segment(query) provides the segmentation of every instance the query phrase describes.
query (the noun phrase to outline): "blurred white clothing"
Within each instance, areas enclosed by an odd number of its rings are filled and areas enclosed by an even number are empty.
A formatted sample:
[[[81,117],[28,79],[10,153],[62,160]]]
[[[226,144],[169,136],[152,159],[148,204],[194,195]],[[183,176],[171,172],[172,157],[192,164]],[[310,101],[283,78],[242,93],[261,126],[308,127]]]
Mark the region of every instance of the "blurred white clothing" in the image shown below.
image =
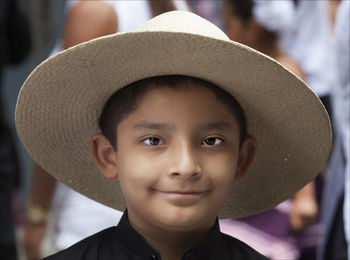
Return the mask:
[[[328,1],[316,1],[300,0],[297,5],[294,14],[295,14],[292,26],[287,32],[285,31],[281,34],[280,41],[282,47],[286,52],[290,56],[299,63],[306,76],[306,81],[315,92],[321,97],[328,95],[330,91],[329,83],[331,79],[327,78],[333,73],[330,70],[332,66],[327,66],[327,57],[331,47],[331,39],[330,20],[328,10]]]
[[[349,151],[350,141],[349,137],[350,131],[350,105],[350,70],[349,66],[350,60],[350,1],[343,0],[338,7],[331,50],[327,54],[329,58],[329,64],[334,68],[327,73],[332,75],[331,84],[332,88],[330,93],[333,113],[333,126],[335,133],[335,138],[333,148],[328,167],[329,171],[326,180],[323,194],[322,211],[323,237],[322,235],[318,255],[318,259],[324,259],[327,253],[327,249],[328,241],[333,240],[332,231],[338,209],[339,203],[345,198],[342,206],[345,239],[348,247],[348,259],[350,259],[350,211],[349,207],[350,201],[350,177],[349,168],[350,156]]]
[[[292,0],[277,1],[273,0],[254,0],[253,10],[253,16],[256,21],[266,29],[269,31],[277,33],[282,33],[288,31],[293,26],[295,14],[294,15],[295,9],[294,4]]]
[[[55,246],[58,250],[62,250],[76,243],[84,238],[89,236],[106,228],[117,225],[122,215],[122,212],[110,208],[92,200],[76,192],[67,186],[59,182],[57,185],[53,203],[52,206],[52,211],[54,218],[54,224],[53,241]]]
[[[334,36],[335,58],[335,65],[337,69],[337,82],[334,93],[334,105],[336,128],[338,129],[337,133],[342,142],[345,155],[345,173],[344,180],[345,178],[344,197],[344,207],[343,211],[344,215],[344,225],[345,235],[348,246],[348,257],[350,260],[350,210],[349,206],[350,202],[350,151],[349,151],[350,141],[349,137],[350,133],[350,75],[350,1],[343,1],[340,4],[337,12]]]

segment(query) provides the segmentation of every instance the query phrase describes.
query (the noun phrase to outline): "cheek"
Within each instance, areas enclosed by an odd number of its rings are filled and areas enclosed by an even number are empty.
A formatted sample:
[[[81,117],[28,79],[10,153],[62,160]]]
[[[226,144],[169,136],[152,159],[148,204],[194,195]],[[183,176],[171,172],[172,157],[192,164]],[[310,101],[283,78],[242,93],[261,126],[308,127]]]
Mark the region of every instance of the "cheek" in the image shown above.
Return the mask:
[[[149,158],[142,156],[135,152],[131,152],[131,154],[125,154],[118,157],[117,162],[117,168],[119,177],[119,181],[121,185],[124,192],[128,192],[129,191],[134,192],[137,188],[142,194],[142,191],[151,189],[157,182],[159,178],[159,165],[157,164],[157,160],[150,160]]]
[[[216,189],[221,189],[223,193],[229,192],[234,181],[234,178],[237,166],[237,157],[230,155],[224,155],[218,156],[208,158],[205,162],[204,168],[210,177],[210,180]]]
[[[219,196],[223,196],[225,199],[226,197],[230,191],[234,182],[235,171],[233,170],[229,170],[223,169],[222,171],[218,170],[217,170],[215,175],[213,178],[213,182],[215,186],[218,191]]]

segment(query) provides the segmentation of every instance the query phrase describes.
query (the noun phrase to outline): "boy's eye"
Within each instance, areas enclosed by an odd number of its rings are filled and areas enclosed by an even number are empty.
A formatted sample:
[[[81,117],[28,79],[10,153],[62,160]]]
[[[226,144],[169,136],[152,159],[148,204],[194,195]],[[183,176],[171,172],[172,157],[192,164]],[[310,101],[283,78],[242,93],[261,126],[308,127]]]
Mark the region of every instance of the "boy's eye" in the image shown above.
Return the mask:
[[[160,138],[154,137],[149,137],[143,140],[143,142],[147,145],[152,146],[163,145],[164,143]]]
[[[202,145],[214,146],[219,144],[223,142],[223,140],[219,138],[215,137],[211,137],[207,138],[202,141]]]

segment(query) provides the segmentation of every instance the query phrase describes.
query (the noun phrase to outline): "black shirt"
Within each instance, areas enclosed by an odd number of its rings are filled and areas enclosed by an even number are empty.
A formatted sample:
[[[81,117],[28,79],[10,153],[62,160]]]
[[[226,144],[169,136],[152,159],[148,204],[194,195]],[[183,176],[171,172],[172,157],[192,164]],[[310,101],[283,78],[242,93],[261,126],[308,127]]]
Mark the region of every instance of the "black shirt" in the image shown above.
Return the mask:
[[[46,258],[46,260],[66,260],[70,259],[85,260],[115,260],[126,260],[130,259],[141,260],[145,260],[150,259],[157,260],[161,259],[160,253],[149,244],[137,231],[133,229],[129,223],[126,210],[123,215],[118,225],[104,230],[89,237],[64,250]],[[227,259],[232,260],[253,260],[268,259],[257,252],[242,242],[234,238],[220,232],[218,221],[216,221],[215,225],[203,239],[203,240],[187,250],[183,255],[181,260],[223,260]]]

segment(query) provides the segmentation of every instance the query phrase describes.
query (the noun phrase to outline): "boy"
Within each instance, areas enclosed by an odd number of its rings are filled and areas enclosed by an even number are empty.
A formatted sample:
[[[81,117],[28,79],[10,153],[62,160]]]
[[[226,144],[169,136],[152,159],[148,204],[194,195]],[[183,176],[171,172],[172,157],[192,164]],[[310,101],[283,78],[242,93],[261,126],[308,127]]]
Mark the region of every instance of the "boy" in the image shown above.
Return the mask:
[[[69,186],[95,200],[125,212],[118,226],[100,232],[53,256],[48,259],[266,259],[242,242],[220,233],[216,217],[239,217],[254,214],[273,206],[289,197],[313,178],[326,160],[330,147],[330,129],[327,114],[317,97],[303,82],[271,59],[249,48],[229,40],[225,34],[209,22],[191,13],[176,11],[161,15],[151,20],[135,32],[103,37],[66,50],[43,63],[31,74],[23,86],[17,103],[16,122],[19,135],[34,159],[50,173]]]

